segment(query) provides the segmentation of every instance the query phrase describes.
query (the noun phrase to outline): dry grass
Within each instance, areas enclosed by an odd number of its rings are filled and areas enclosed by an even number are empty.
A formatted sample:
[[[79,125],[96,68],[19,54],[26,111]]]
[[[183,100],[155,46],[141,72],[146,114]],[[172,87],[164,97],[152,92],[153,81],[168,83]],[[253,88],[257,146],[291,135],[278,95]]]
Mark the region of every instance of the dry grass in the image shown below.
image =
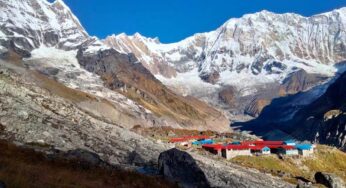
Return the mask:
[[[279,176],[280,172],[288,173],[292,176],[284,178],[284,179],[292,183],[296,183],[295,177],[302,177],[311,181],[314,181],[313,177],[315,173],[320,171],[325,172],[333,173],[339,176],[346,182],[346,154],[343,152],[334,148],[318,145],[313,157],[306,157],[294,158],[288,157],[281,159],[274,155],[266,156],[239,156],[230,160],[233,162],[240,165],[261,170],[259,171],[270,173],[274,175]]]
[[[71,188],[88,187],[92,188],[97,187],[166,187],[175,187],[175,185],[169,183],[157,177],[149,177],[132,172],[115,170],[108,170],[98,167],[81,167],[77,161],[55,160],[48,160],[43,154],[34,152],[33,150],[20,148],[6,142],[0,140],[0,147],[1,151],[0,160],[0,180],[5,182],[8,187],[21,188],[33,187],[38,188],[49,188],[62,187]]]
[[[41,87],[49,91],[50,92],[55,94],[61,97],[69,100],[73,102],[80,102],[85,101],[92,100],[96,101],[96,97],[86,93],[73,89],[70,88],[54,80],[49,78],[46,76],[39,73],[35,71],[32,71],[32,75],[33,75],[37,84]]]
[[[311,171],[316,171],[314,172],[321,171],[326,172],[333,173],[339,176],[346,182],[346,153],[343,152],[335,148],[330,147],[322,145],[317,146],[317,152],[315,153],[315,157],[311,158],[304,159],[303,162]]]

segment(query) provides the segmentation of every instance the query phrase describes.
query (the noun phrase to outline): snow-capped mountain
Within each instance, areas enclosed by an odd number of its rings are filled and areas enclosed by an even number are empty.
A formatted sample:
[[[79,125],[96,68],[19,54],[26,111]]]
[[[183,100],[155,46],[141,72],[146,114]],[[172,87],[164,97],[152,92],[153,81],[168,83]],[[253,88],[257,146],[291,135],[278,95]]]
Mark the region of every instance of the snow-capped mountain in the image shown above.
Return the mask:
[[[37,71],[75,90],[87,93],[111,102],[114,109],[102,114],[111,120],[115,121],[122,126],[130,128],[135,125],[154,126],[165,126],[208,129],[229,130],[229,122],[220,112],[195,99],[188,99],[178,95],[167,88],[144,68],[133,55],[119,52],[104,45],[98,38],[89,36],[79,21],[62,0],[57,0],[51,3],[46,0],[0,0],[0,59],[19,62],[32,70]],[[88,109],[95,113],[100,114],[94,109]],[[169,103],[175,101],[174,105]]]
[[[164,63],[174,67],[177,72],[181,73],[191,71],[197,67],[201,76],[205,74],[209,75],[215,72],[226,74],[225,72],[250,73],[253,75],[266,74],[278,74],[290,70],[295,67],[302,68],[310,72],[325,73],[329,73],[330,69],[324,71],[322,66],[336,63],[345,60],[346,54],[345,48],[346,44],[346,7],[330,12],[309,17],[305,17],[295,14],[276,14],[266,11],[246,15],[240,18],[231,19],[216,30],[211,32],[198,34],[176,43],[170,44],[161,44],[158,39],[145,38],[138,33],[132,36],[128,36],[124,34],[110,36],[104,42],[120,51],[128,53],[134,53],[143,63],[147,64]],[[166,77],[172,77],[170,75],[161,74]],[[283,64],[283,68],[279,66]]]
[[[63,1],[59,0],[52,3],[42,0],[28,0],[24,1],[16,0],[0,0],[0,39],[2,46],[9,48],[27,51],[28,52],[43,45],[50,47],[55,47],[63,49],[73,49],[89,38],[88,34],[78,20],[72,13],[69,8],[65,5]]]
[[[297,71],[304,70],[304,74],[323,75],[327,77],[333,76],[337,69],[334,65],[346,59],[346,7],[329,12],[309,17],[304,17],[293,13],[277,14],[266,11],[245,15],[240,18],[231,19],[214,31],[197,34],[182,41],[171,44],[161,44],[158,39],[146,38],[137,33],[131,37],[124,34],[110,36],[103,41],[107,45],[125,53],[134,53],[139,60],[160,80],[167,85],[179,89],[181,93],[188,95],[194,95],[217,104],[217,94],[227,86],[231,86],[241,96],[260,95],[268,85],[280,85]],[[311,87],[322,80],[318,79],[308,86]],[[298,91],[282,91],[281,95]],[[217,91],[210,95],[211,90]],[[268,98],[271,98],[279,95],[274,95]]]

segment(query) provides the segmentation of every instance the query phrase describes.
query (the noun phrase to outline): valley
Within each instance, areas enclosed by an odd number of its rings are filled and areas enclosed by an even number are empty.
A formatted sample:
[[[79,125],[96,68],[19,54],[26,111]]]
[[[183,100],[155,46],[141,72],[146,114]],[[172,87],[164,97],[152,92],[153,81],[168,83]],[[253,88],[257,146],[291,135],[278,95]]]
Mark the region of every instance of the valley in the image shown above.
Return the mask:
[[[343,187],[346,182],[345,166],[346,156],[346,102],[346,72],[346,7],[307,17],[292,13],[277,14],[266,10],[230,19],[213,31],[195,34],[175,43],[161,43],[159,38],[146,37],[138,33],[128,35],[124,33],[110,35],[103,39],[90,35],[63,0],[0,0],[0,150],[0,188],[9,187],[262,187]]]

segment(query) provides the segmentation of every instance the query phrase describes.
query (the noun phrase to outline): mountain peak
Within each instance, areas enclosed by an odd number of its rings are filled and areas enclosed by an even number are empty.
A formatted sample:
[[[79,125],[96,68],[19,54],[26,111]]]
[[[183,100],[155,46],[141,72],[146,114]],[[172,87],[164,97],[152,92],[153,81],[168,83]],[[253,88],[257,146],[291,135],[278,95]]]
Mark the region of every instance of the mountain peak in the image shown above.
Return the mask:
[[[70,8],[67,6],[63,0],[55,0],[52,4],[53,6],[57,6],[62,8],[66,10],[66,11],[70,11],[71,12]]]
[[[335,11],[340,13],[346,16],[346,7],[341,7],[343,8],[336,9]]]

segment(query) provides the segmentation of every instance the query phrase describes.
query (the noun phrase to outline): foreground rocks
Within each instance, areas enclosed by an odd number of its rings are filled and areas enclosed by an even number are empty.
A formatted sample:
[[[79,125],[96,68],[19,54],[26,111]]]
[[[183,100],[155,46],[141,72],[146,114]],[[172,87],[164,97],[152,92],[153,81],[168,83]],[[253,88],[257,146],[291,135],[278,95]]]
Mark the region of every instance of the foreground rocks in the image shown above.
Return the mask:
[[[321,172],[317,172],[315,175],[316,184],[317,183],[324,185],[329,188],[342,188],[346,187],[346,186],[342,179],[338,177],[333,174]]]
[[[296,187],[297,188],[311,188],[312,187],[312,183],[310,182],[308,182],[298,179],[298,183]]]
[[[243,167],[238,166],[226,161],[217,160],[191,153],[184,152],[176,149],[171,149],[160,154],[159,161],[159,170],[164,177],[173,181],[178,181],[182,187],[223,187],[250,188],[291,187],[295,187],[292,185],[287,183],[276,177],[266,174],[261,173],[255,170],[246,169]]]
[[[160,154],[159,159],[159,170],[162,175],[167,179],[175,182],[179,182],[182,187],[198,187],[202,188],[206,187],[210,187],[209,183],[204,173],[197,164],[193,157],[187,153],[174,148],[164,152]]]
[[[29,81],[32,77],[23,70],[23,74],[19,75],[11,69],[0,74],[0,138],[12,142],[26,146],[32,146],[36,148],[47,148],[48,151],[55,150],[63,151],[63,157],[82,160],[92,164],[106,163],[124,169],[136,169],[140,167],[157,167],[160,153],[160,167],[166,172],[166,176],[174,181],[179,181],[182,185],[221,187],[291,187],[293,186],[278,178],[223,161],[201,156],[195,153],[184,153],[177,150],[169,150],[171,146],[163,143],[158,143],[153,140],[135,133],[115,123],[109,122],[103,117],[96,114],[87,113],[85,109],[78,106],[80,100],[93,100],[93,97],[79,97],[87,94],[79,93],[77,102],[69,99],[76,97],[74,93],[69,90],[63,90],[66,95],[56,95],[56,93],[50,92]],[[183,167],[185,178],[176,170]],[[167,155],[162,153],[168,150]],[[192,171],[187,171],[187,166]],[[192,178],[187,181],[186,177]]]

